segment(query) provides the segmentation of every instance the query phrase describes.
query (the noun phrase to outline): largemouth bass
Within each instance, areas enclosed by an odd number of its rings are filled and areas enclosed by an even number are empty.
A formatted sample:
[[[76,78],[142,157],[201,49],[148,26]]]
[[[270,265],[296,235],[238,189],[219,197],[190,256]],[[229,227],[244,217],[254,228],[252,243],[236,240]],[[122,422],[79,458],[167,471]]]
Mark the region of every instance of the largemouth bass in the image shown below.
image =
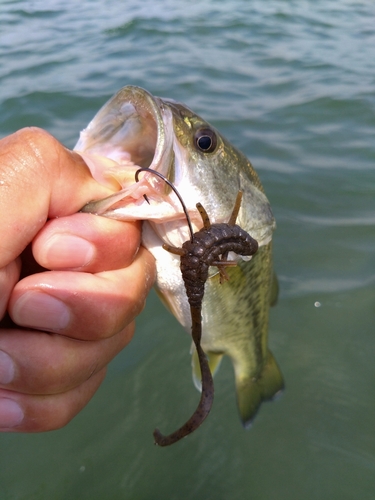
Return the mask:
[[[135,183],[135,173],[140,168],[148,168],[157,171],[173,183],[186,205],[195,232],[201,228],[202,221],[196,207],[198,202],[204,206],[212,223],[226,222],[229,218],[238,193],[242,190],[243,196],[236,223],[257,241],[259,248],[255,256],[249,258],[230,255],[230,259],[238,259],[238,265],[227,269],[228,281],[221,283],[219,270],[213,266],[206,284],[202,310],[202,332],[201,345],[208,358],[211,373],[215,373],[224,355],[230,356],[234,368],[238,406],[241,419],[245,428],[250,425],[262,401],[271,399],[283,389],[283,379],[275,360],[267,346],[269,306],[276,300],[277,288],[272,266],[272,234],[275,227],[274,217],[258,176],[247,158],[219,134],[217,130],[184,105],[169,99],[155,97],[139,87],[127,86],[122,89],[103,106],[80,136],[75,148],[85,159],[95,177],[101,182],[117,183],[119,191],[107,198],[89,203],[83,210],[107,217],[123,220],[143,220],[142,244],[155,256],[157,269],[156,289],[162,300],[189,333],[192,325],[190,310],[180,269],[180,257],[165,250],[163,244],[169,247],[181,247],[190,236],[184,212],[176,195],[161,179],[146,172],[139,181]],[[197,388],[201,389],[200,371],[196,351],[192,350],[193,379]]]

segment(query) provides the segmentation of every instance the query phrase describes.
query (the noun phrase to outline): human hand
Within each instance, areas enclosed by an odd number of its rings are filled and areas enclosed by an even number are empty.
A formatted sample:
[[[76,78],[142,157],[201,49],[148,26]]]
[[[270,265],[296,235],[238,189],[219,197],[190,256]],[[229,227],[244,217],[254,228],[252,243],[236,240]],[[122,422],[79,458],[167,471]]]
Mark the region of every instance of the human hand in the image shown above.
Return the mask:
[[[114,189],[97,184],[79,155],[66,149],[47,133],[39,129],[24,129],[0,141],[0,431],[35,432],[57,429],[67,424],[89,401],[104,378],[107,364],[131,340],[134,330],[134,319],[141,311],[155,275],[154,258],[140,246],[140,224],[122,222],[77,212],[87,201],[108,196]]]

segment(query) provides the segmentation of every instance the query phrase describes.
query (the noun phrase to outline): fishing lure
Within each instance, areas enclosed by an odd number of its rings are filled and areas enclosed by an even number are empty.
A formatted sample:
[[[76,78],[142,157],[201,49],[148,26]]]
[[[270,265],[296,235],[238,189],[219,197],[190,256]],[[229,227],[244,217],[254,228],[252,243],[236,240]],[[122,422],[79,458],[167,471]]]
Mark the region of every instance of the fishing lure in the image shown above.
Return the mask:
[[[202,326],[202,319],[201,315],[205,284],[208,278],[210,266],[215,266],[219,269],[221,283],[229,279],[225,269],[229,266],[237,266],[236,262],[227,259],[230,251],[242,256],[251,256],[255,254],[258,248],[258,242],[239,226],[235,224],[242,200],[242,192],[239,190],[232,213],[228,222],[211,224],[209,217],[203,206],[199,202],[196,206],[202,218],[203,228],[194,233],[189,214],[182,198],[173,184],[159,172],[146,168],[140,168],[135,175],[135,179],[138,183],[140,172],[146,171],[158,176],[166,182],[176,194],[183,208],[189,228],[190,240],[186,241],[180,248],[164,244],[162,248],[180,257],[180,267],[190,307],[192,326],[192,338],[197,351],[201,374],[202,390],[198,407],[188,421],[176,431],[166,436],[156,429],[153,434],[156,444],[160,446],[167,446],[173,444],[194,431],[201,425],[208,415],[213,404],[214,390],[213,380],[206,356],[201,346]],[[147,202],[149,199],[144,195]]]

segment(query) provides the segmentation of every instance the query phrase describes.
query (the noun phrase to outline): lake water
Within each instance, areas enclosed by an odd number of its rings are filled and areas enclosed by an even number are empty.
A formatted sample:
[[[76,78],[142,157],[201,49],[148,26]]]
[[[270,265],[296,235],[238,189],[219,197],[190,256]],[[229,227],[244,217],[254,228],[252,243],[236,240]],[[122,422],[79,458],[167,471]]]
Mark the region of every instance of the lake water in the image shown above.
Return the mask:
[[[26,499],[145,499],[180,500],[191,499],[314,500],[373,500],[375,495],[375,81],[375,4],[370,1],[304,1],[282,0],[174,2],[170,0],[118,1],[94,0],[2,1],[0,7],[0,133],[2,137],[24,126],[35,125],[45,128],[71,148],[79,133],[103,103],[124,84],[140,85],[155,94],[181,100],[213,124],[251,159],[261,178],[279,224],[275,236],[275,264],[281,287],[278,305],[271,311],[270,344],[286,379],[286,391],[279,401],[263,405],[251,430],[244,432],[237,417],[231,364],[225,361],[216,379],[216,397],[211,415],[199,431],[168,450],[153,446],[152,432],[155,425],[167,430],[179,425],[198,399],[190,377],[189,338],[152,293],[139,320],[135,340],[111,363],[106,380],[87,408],[64,429],[43,435],[0,435],[0,496],[1,500]]]

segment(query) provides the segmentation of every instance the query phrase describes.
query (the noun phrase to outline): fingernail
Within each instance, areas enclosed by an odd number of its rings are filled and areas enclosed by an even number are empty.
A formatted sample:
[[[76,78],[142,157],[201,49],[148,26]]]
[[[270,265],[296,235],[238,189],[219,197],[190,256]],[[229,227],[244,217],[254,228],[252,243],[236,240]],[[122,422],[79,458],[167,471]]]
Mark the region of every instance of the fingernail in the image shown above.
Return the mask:
[[[71,268],[82,267],[90,263],[94,256],[95,252],[95,248],[89,241],[77,236],[66,234],[56,234],[49,239],[45,244],[43,250],[44,255],[41,255],[46,262],[51,262],[54,268]]]
[[[12,311],[12,318],[14,322],[20,325],[45,330],[50,330],[57,331],[66,328],[70,320],[70,312],[67,306],[61,301],[43,292],[29,291],[23,294],[16,302]]]
[[[0,384],[4,385],[9,383],[13,380],[15,372],[15,367],[14,363],[12,359],[8,354],[3,351],[0,351]]]
[[[6,398],[0,398],[0,428],[10,428],[14,427],[18,425],[23,421],[24,415],[23,411],[19,404],[13,400]]]

